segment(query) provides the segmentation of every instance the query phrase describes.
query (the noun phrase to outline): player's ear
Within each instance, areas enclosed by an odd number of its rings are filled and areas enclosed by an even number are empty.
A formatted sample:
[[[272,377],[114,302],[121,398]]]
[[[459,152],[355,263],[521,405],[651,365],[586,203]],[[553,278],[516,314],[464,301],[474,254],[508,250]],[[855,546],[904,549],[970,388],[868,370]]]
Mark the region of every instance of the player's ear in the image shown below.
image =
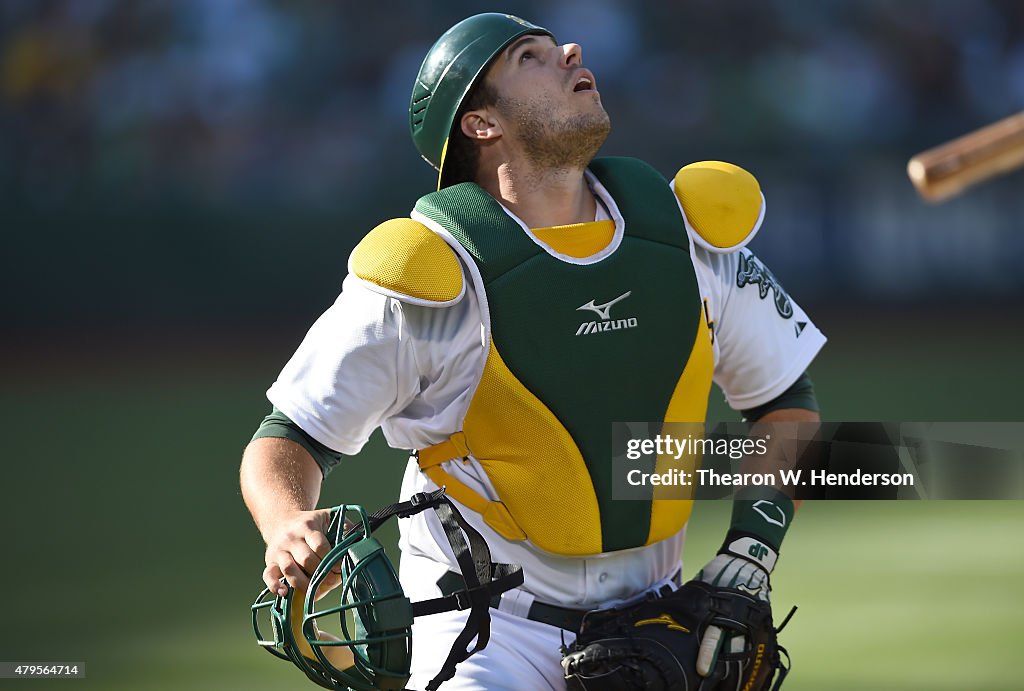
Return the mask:
[[[466,112],[460,120],[460,127],[463,134],[473,140],[484,141],[490,141],[501,137],[503,133],[500,122],[488,108],[483,108]]]

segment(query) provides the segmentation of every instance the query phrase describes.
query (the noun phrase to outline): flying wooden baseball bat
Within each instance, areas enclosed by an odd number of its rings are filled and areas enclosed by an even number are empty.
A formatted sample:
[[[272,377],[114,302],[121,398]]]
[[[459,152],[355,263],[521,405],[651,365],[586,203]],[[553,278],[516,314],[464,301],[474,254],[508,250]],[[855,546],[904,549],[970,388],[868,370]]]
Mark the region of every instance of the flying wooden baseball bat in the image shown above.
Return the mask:
[[[996,176],[1024,166],[1024,111],[914,156],[908,163],[907,169],[908,175],[921,196],[932,202],[940,202],[958,194],[968,187]]]

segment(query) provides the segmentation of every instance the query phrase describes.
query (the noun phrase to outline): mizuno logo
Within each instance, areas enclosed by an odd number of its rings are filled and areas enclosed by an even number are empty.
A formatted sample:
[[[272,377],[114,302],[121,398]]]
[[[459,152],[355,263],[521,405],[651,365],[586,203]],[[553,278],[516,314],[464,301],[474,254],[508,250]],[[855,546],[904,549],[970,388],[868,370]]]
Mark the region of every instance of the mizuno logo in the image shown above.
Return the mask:
[[[654,618],[639,620],[634,623],[634,627],[649,625],[664,624],[668,629],[677,630],[686,633],[690,633],[690,630],[680,624],[667,614],[663,614]]]
[[[747,682],[741,691],[751,691],[758,680],[758,673],[763,661],[765,644],[759,644],[757,650],[752,670],[751,671]]]
[[[611,331],[636,327],[639,323],[636,317],[625,319],[621,319],[601,322],[593,321],[581,324],[576,333],[577,336],[590,334],[605,331]]]
[[[584,310],[590,310],[596,313],[601,320],[610,320],[610,308],[617,303],[625,299],[631,295],[631,290],[610,301],[600,305],[595,305],[593,299],[587,303],[577,308],[577,311]]]
[[[602,332],[633,328],[638,325],[638,319],[633,317],[611,320],[610,309],[618,303],[631,295],[631,290],[623,294],[603,304],[597,305],[593,299],[577,308],[577,311],[588,310],[597,314],[601,321],[593,321],[585,322],[579,326],[575,335],[579,336]]]

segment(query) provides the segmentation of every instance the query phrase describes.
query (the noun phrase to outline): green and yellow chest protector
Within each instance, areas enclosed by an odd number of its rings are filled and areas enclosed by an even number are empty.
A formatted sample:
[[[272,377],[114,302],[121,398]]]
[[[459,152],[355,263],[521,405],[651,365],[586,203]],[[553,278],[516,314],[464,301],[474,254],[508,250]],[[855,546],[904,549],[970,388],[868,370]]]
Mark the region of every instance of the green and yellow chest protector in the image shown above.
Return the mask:
[[[612,499],[612,423],[630,421],[704,421],[713,368],[711,344],[682,217],[673,192],[660,174],[640,160],[611,158],[594,161],[590,169],[613,197],[624,219],[623,237],[613,252],[596,262],[567,261],[548,252],[476,184],[462,183],[425,196],[416,203],[416,213],[447,230],[471,255],[483,284],[481,307],[491,318],[489,355],[460,432],[444,443],[420,451],[420,467],[452,497],[483,515],[485,521],[507,539],[528,539],[543,550],[562,555],[589,555],[649,545],[675,534],[687,523],[691,503],[651,498],[646,501]],[[440,464],[471,455],[480,462],[499,496],[496,502],[483,498],[446,473]]]

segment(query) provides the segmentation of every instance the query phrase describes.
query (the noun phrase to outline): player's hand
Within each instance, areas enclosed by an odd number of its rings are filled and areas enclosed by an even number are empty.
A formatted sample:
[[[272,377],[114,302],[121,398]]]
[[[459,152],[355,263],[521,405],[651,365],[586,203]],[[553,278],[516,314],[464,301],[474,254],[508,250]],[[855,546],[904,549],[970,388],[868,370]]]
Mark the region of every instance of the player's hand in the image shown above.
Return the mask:
[[[694,580],[705,582],[715,587],[736,589],[765,602],[770,602],[770,586],[769,573],[756,562],[730,554],[719,554],[698,572]],[[723,649],[734,651],[743,651],[746,642],[744,636],[732,636],[724,632],[719,626],[709,625],[700,643],[696,666],[699,675],[706,677],[715,669],[718,656]]]
[[[695,580],[702,581],[716,587],[737,589],[747,594],[766,602],[770,602],[770,588],[769,573],[755,562],[729,554],[719,554],[695,575]]]
[[[308,588],[310,576],[330,550],[332,546],[326,536],[330,518],[330,508],[296,512],[279,523],[266,537],[265,568],[263,572],[263,580],[270,592],[283,597],[287,594],[287,586],[280,580],[284,578],[294,589],[303,591]],[[317,594],[317,600],[340,583],[340,575],[333,571],[323,582]]]

